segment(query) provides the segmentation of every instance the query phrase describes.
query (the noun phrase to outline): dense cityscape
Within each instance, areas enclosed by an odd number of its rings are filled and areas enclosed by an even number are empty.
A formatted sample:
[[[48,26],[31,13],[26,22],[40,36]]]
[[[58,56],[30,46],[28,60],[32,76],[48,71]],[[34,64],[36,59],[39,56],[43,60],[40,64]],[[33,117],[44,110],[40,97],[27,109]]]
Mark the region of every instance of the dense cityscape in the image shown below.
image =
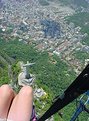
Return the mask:
[[[61,6],[61,4],[59,4],[52,2],[48,2],[51,3],[47,6],[41,6],[39,2],[33,0],[29,2],[30,1],[17,1],[9,0],[11,1],[5,0],[7,1],[0,1],[1,8],[0,15],[0,20],[1,24],[0,25],[0,29],[2,32],[2,36],[6,39],[8,40],[8,38],[13,37],[18,37],[19,39],[19,41],[24,41],[25,43],[34,44],[35,44],[35,47],[42,51],[45,50],[46,50],[49,52],[54,53],[61,57],[61,58],[65,60],[71,65],[73,65],[77,67],[81,67],[81,63],[76,59],[74,59],[73,54],[74,51],[77,50],[84,50],[87,52],[89,52],[89,46],[81,44],[81,40],[87,36],[87,33],[82,34],[81,31],[80,33],[81,27],[79,26],[75,26],[72,22],[68,24],[67,23],[65,19],[65,17],[67,17],[73,15],[75,12],[75,10],[69,7]],[[50,24],[48,23],[46,22],[50,22]],[[9,32],[8,33],[8,34],[5,33]]]

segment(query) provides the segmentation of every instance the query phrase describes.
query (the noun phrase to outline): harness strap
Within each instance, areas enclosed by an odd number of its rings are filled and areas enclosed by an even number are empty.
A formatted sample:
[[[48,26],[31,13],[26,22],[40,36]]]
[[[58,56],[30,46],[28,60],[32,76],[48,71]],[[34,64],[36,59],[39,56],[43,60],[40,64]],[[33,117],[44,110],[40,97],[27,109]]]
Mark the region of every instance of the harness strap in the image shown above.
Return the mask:
[[[35,106],[33,106],[32,113],[30,121],[37,121],[37,119],[35,111]]]
[[[89,63],[81,73],[74,81],[64,92],[63,95],[59,96],[59,98],[55,101],[53,105],[51,105],[51,107],[44,113],[42,117],[37,120],[38,121],[44,121],[50,117],[50,116],[54,114],[67,105],[75,99],[80,95],[84,93],[88,90],[89,90]]]

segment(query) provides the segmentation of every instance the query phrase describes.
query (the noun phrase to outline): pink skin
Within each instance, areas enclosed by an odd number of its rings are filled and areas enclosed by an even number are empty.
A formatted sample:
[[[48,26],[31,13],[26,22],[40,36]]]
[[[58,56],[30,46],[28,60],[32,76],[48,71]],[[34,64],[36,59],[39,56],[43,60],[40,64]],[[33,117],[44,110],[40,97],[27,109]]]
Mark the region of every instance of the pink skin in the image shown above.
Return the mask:
[[[32,88],[28,86],[24,86],[16,96],[14,92],[8,85],[4,85],[0,87],[0,118],[6,118],[13,121],[29,121],[31,117],[32,111],[33,94]]]
[[[7,118],[8,113],[11,103],[11,102],[13,99],[15,95],[12,89],[7,85],[4,85],[0,87],[0,118]]]

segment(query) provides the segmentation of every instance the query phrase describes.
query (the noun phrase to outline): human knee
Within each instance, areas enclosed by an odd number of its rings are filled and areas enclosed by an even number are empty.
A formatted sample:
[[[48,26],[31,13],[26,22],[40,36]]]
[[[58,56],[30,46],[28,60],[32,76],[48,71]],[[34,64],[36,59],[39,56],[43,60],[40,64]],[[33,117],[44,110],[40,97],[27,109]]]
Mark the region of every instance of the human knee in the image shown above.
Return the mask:
[[[14,92],[12,88],[7,84],[4,84],[6,85],[3,85],[0,87],[0,91],[3,96],[10,98],[10,97],[14,97]]]
[[[24,86],[24,88],[23,86],[19,93],[20,95],[29,96],[33,96],[33,91],[32,87],[28,86]]]

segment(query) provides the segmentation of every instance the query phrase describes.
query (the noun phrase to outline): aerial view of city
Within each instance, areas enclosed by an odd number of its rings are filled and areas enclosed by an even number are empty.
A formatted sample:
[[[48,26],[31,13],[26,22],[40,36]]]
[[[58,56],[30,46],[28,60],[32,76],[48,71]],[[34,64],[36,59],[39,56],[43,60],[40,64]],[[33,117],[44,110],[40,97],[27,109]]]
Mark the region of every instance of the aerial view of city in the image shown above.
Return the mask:
[[[44,113],[50,106],[53,102],[57,96],[61,95],[66,89],[75,79],[82,71],[89,62],[89,0],[0,0],[0,85],[8,84],[18,93],[21,87],[27,85],[32,87],[34,91],[34,103],[37,117],[41,117]],[[89,114],[84,112],[79,115],[73,120],[72,116],[78,108],[79,104],[80,97],[74,101],[47,120],[48,121],[89,121]],[[85,108],[89,108],[89,104],[87,104]]]

